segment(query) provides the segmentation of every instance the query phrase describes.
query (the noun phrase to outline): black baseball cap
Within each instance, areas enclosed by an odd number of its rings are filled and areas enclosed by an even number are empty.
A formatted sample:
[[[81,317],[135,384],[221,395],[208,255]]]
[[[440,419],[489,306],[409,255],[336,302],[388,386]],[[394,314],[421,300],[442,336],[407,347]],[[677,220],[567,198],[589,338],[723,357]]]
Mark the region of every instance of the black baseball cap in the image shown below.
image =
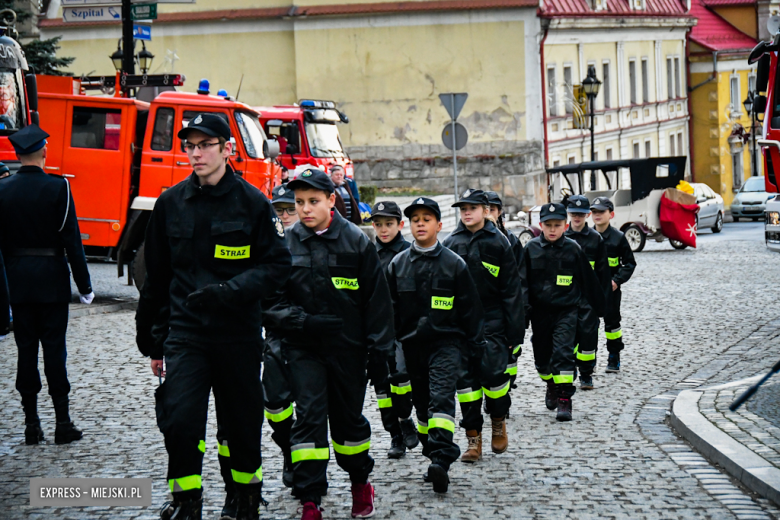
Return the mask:
[[[486,195],[488,200],[488,204],[492,205],[496,205],[500,207],[504,206],[503,205],[502,201],[499,195],[494,191],[486,191],[485,194]]]
[[[294,204],[295,202],[294,191],[288,187],[283,185],[281,185],[274,188],[272,194],[272,204],[281,203],[289,203]]]
[[[324,191],[329,194],[335,192],[335,187],[329,176],[324,171],[313,168],[309,168],[304,170],[293,180],[287,183],[287,188],[291,190],[302,189],[310,189],[312,188]]]
[[[17,155],[29,155],[43,148],[47,143],[46,139],[50,135],[35,124],[31,124],[9,136],[9,140],[13,146]]]
[[[372,209],[372,217],[378,216],[382,216],[396,218],[400,220],[402,217],[401,209],[395,202],[391,201],[382,201],[374,205]]]
[[[457,202],[452,205],[452,207],[459,207],[464,204],[486,205],[489,204],[487,195],[484,191],[476,189],[477,190],[468,189],[462,194],[461,198]]]
[[[437,202],[429,198],[425,197],[419,197],[410,205],[404,209],[404,215],[410,219],[415,209],[423,207],[428,209],[432,211],[436,216],[437,220],[441,221],[441,212],[439,206]]]
[[[591,210],[606,211],[614,211],[614,205],[612,201],[607,197],[596,197],[590,206]]]
[[[581,213],[585,214],[590,213],[590,202],[586,196],[580,195],[574,195],[569,198],[567,204],[567,211],[570,213]]]
[[[540,222],[544,222],[548,220],[556,219],[565,221],[567,218],[567,214],[566,209],[564,205],[559,203],[549,203],[542,206],[540,213]]]
[[[195,129],[211,137],[221,137],[228,141],[231,137],[231,132],[228,123],[221,117],[213,113],[199,113],[189,121],[189,125],[178,132],[177,137],[181,139],[186,139],[188,134]]]

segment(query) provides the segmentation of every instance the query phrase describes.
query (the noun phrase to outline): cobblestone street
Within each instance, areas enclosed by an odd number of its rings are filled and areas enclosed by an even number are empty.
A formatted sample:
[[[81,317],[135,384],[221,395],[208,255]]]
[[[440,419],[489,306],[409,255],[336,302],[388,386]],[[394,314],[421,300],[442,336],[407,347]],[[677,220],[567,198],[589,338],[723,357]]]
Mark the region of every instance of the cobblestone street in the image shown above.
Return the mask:
[[[638,269],[623,291],[623,326],[625,343],[621,374],[605,374],[606,358],[602,336],[594,390],[574,395],[574,422],[559,424],[543,404],[544,386],[534,372],[529,335],[520,362],[508,427],[511,448],[503,455],[490,454],[489,435],[484,460],[476,465],[453,464],[449,494],[438,496],[420,478],[427,465],[418,448],[397,462],[386,459],[390,437],[382,430],[373,389],[368,392],[365,409],[373,427],[372,452],[377,464],[371,478],[376,490],[378,519],[443,518],[481,520],[504,518],[565,519],[780,518],[780,509],[740,488],[676,436],[665,421],[670,404],[679,390],[743,378],[769,370],[780,354],[780,327],[775,306],[780,269],[777,255],[767,251],[757,224],[729,224],[723,236],[701,234],[697,250],[674,251],[668,243],[650,244],[637,257]],[[24,446],[22,409],[15,388],[16,347],[11,336],[0,343],[3,355],[0,364],[0,519],[154,518],[167,493],[165,474],[167,455],[155,419],[153,394],[158,382],[136,348],[133,311],[71,319],[68,335],[69,370],[73,419],[84,431],[84,440],[63,446],[54,445],[54,414],[45,384],[40,398],[41,416],[47,443],[37,446]],[[33,477],[153,477],[152,508],[82,508],[34,509],[29,507],[29,479]],[[297,518],[298,503],[281,484],[281,456],[264,425],[264,497],[271,503],[260,518]],[[205,518],[216,519],[224,497],[218,471],[214,415],[212,406],[204,467]],[[325,518],[350,518],[349,477],[338,469],[331,455],[329,495],[323,500]],[[768,410],[767,427],[777,425],[777,385],[744,411]],[[730,395],[713,402],[716,408],[727,406]],[[465,433],[456,429],[456,441],[465,446]]]

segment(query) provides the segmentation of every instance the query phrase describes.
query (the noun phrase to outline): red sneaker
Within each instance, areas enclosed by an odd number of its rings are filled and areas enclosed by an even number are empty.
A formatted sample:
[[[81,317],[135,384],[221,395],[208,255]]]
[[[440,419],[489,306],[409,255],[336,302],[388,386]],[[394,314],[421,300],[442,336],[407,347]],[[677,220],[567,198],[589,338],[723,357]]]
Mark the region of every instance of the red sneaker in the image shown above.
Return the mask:
[[[322,514],[320,509],[315,503],[311,502],[307,502],[303,504],[302,516],[300,520],[322,520]]]
[[[351,489],[353,500],[352,511],[351,516],[354,518],[367,518],[375,516],[374,501],[374,489],[368,481],[366,484],[361,485],[353,484]]]

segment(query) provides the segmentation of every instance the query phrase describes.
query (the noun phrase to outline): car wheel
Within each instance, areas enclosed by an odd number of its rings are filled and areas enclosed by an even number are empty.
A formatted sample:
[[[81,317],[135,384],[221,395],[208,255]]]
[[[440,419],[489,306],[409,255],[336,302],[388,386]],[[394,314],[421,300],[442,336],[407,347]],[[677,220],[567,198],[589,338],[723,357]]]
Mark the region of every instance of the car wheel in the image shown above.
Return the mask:
[[[625,230],[624,234],[631,248],[632,252],[638,252],[642,251],[645,245],[646,241],[646,237],[643,231],[635,224],[631,224]]]
[[[711,228],[714,234],[715,233],[719,233],[722,231],[723,227],[723,214],[720,212],[718,212],[715,222],[714,226]]]
[[[670,243],[674,249],[682,250],[688,247],[687,245],[679,241],[670,239]]]
[[[519,234],[518,240],[524,248],[534,237],[534,234],[529,230],[525,230]]]

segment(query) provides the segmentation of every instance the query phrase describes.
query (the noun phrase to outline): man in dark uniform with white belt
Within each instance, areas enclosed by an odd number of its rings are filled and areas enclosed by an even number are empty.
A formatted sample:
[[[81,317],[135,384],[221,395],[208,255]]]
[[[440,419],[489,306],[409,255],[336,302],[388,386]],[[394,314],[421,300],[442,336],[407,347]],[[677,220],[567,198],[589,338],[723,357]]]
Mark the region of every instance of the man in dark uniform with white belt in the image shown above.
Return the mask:
[[[37,412],[37,395],[42,387],[38,367],[38,346],[42,345],[46,376],[56,415],[55,443],[65,444],[82,438],[82,432],[76,428],[70,418],[68,396],[70,389],[66,368],[66,333],[71,293],[69,263],[83,303],[90,304],[94,297],[72,196],[67,179],[54,175],[47,175],[43,170],[47,154],[46,139],[49,135],[36,125],[29,125],[9,137],[22,165],[15,175],[0,180],[0,282],[0,334],[7,333],[9,320],[7,299],[9,295],[14,318],[14,332],[18,350],[18,360],[16,388],[20,393],[25,414],[25,444],[37,444],[44,439]]]

